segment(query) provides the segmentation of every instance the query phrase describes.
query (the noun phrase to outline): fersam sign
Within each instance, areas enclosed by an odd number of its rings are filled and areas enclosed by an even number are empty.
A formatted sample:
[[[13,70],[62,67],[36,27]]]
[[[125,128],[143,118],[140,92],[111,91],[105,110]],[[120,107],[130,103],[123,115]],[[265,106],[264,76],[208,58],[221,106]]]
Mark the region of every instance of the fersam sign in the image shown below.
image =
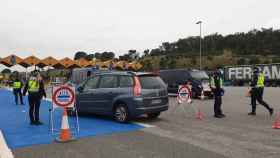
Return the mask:
[[[53,106],[63,107],[64,108],[69,107],[73,107],[75,102],[75,88],[71,86],[63,85],[61,86],[54,86],[52,92],[52,96]]]

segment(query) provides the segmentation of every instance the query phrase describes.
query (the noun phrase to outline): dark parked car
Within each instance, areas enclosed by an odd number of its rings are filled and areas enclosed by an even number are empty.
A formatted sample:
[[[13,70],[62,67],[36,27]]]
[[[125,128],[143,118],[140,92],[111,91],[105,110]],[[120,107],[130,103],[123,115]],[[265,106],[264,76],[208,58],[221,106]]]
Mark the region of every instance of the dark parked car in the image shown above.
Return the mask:
[[[167,87],[158,75],[150,73],[121,72],[118,71],[110,71],[104,72],[96,73],[89,78],[77,88],[77,97],[76,104],[78,112],[83,112],[106,115],[113,116],[116,121],[121,122],[125,122],[132,118],[136,117],[143,114],[147,114],[149,118],[155,118],[159,116],[161,112],[168,110],[168,98]]]
[[[213,94],[210,88],[209,83],[209,77],[205,71],[195,70],[178,69],[174,69],[172,70],[161,70],[160,72],[160,76],[163,80],[168,86],[168,92],[171,93],[177,93],[178,91],[178,86],[184,84],[186,84],[189,80],[192,84],[192,97],[197,98],[201,96],[203,90],[204,94],[204,96],[213,97]]]

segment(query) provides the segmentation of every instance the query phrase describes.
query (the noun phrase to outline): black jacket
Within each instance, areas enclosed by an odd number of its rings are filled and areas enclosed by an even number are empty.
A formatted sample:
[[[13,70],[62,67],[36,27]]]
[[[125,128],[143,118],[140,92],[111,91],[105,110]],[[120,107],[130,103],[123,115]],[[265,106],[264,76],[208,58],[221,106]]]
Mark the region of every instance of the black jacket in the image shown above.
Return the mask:
[[[253,87],[255,87],[257,85],[258,79],[258,73],[253,73],[251,82],[250,86]]]

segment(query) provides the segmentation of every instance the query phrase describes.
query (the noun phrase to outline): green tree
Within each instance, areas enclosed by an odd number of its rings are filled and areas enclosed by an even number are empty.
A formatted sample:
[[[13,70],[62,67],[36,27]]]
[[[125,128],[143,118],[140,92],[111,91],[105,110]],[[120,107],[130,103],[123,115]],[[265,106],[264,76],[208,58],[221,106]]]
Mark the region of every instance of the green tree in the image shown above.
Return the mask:
[[[6,68],[2,70],[2,73],[5,74],[11,74],[11,70]]]
[[[270,61],[269,60],[265,60],[264,59],[263,64],[270,64]]]
[[[272,63],[280,63],[280,58],[272,58]]]
[[[237,61],[237,65],[245,65],[246,64],[246,60],[243,58],[239,58]]]
[[[80,52],[76,52],[74,56],[74,60],[78,60],[78,59],[82,58],[86,59],[87,57],[87,53],[86,53],[82,51],[78,51]]]
[[[160,64],[160,69],[166,69],[167,68],[167,64],[168,64],[166,59],[165,58],[161,58],[160,61],[159,66]]]
[[[203,50],[207,50],[207,53],[209,56],[214,55],[221,55],[224,50],[228,50],[238,55],[280,55],[280,30],[274,30],[271,28],[263,28],[260,30],[254,29],[248,32],[243,32],[239,33],[231,34],[224,36],[217,33],[205,36],[202,40],[203,46]],[[157,48],[152,49],[150,53],[152,57],[153,56],[159,56],[165,54],[178,54],[182,55],[182,54],[190,56],[192,55],[197,56],[199,51],[200,40],[198,36],[192,36],[194,37],[189,37],[178,40],[174,42],[164,42]]]
[[[97,51],[94,55],[95,58],[97,59],[101,59],[101,56],[102,54],[98,52]]]
[[[251,65],[256,64],[260,64],[260,61],[258,57],[251,57],[249,62]]]
[[[191,63],[192,65],[196,65],[197,64],[196,57],[191,57]]]
[[[152,71],[153,66],[152,65],[151,61],[149,60],[145,60],[140,63],[144,66],[141,68],[145,71]]]
[[[149,49],[145,49],[147,50],[144,50],[143,54],[144,52],[144,56],[148,56],[149,54]]]
[[[101,58],[100,56],[101,61],[105,61],[114,59],[115,55],[113,52],[104,52],[101,54]]]
[[[90,61],[94,59],[93,58],[96,56],[93,54],[89,54],[86,56],[86,60]]]
[[[172,69],[176,68],[176,61],[174,59],[170,59],[172,60],[168,63],[168,68]]]
[[[207,60],[212,61],[213,60],[213,56],[207,56]]]

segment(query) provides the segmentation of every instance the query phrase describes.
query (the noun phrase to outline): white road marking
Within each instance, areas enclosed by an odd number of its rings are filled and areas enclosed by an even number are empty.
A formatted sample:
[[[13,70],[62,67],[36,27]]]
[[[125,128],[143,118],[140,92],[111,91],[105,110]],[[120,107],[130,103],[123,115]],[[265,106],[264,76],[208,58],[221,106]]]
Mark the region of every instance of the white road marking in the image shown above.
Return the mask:
[[[149,128],[156,127],[156,126],[144,123],[134,122],[132,123],[142,126],[146,128]]]
[[[5,140],[1,130],[0,131],[0,158],[14,158],[14,157],[11,151],[8,147]]]
[[[14,90],[12,88],[8,87],[4,87],[4,89],[11,91]]]
[[[45,98],[45,100],[52,102],[52,99],[48,98]]]

